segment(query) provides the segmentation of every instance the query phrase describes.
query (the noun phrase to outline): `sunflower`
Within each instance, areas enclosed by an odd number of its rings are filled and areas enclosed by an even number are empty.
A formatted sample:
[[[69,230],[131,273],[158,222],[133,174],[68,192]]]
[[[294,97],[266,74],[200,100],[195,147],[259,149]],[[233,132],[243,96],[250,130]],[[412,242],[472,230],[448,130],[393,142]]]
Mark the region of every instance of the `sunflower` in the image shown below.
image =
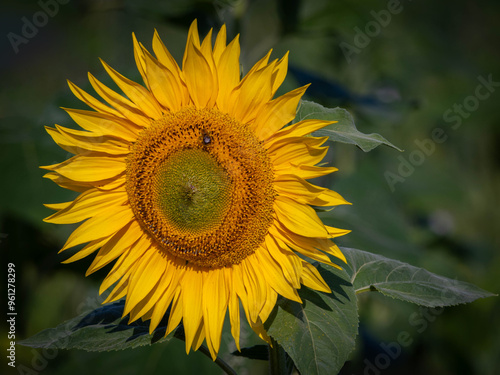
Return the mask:
[[[240,305],[252,329],[263,339],[270,342],[263,325],[276,303],[278,295],[301,303],[297,290],[303,285],[322,292],[331,292],[316,268],[307,259],[333,265],[328,255],[346,260],[331,239],[349,232],[324,225],[312,206],[329,207],[347,203],[338,193],[305,181],[334,172],[336,168],[318,166],[327,152],[326,139],[308,135],[332,122],[310,119],[286,126],[294,119],[298,105],[307,85],[274,98],[287,73],[287,56],[269,62],[271,51],[253,66],[242,79],[240,75],[238,36],[226,45],[226,27],[222,26],[212,47],[212,31],[200,42],[196,21],[190,27],[181,70],[155,31],[153,42],[154,57],[133,36],[135,61],[146,87],[126,78],[102,61],[104,68],[125,96],[120,95],[89,74],[90,83],[107,105],[70,82],[72,93],[94,110],[64,109],[83,130],[74,130],[57,125],[46,130],[57,144],[75,156],[59,164],[41,167],[50,171],[45,176],[60,186],[80,193],[73,202],[45,205],[56,212],[44,221],[57,224],[83,223],[72,232],[61,251],[86,244],[64,263],[75,261],[97,252],[88,270],[88,275],[115,261],[100,288],[100,293],[112,288],[105,304],[126,297],[123,314],[132,322],[138,319],[149,320],[149,328],[152,333],[169,310],[166,334],[170,333],[182,322],[185,334],[186,351],[197,350],[205,339],[214,360],[219,350],[224,319],[228,310],[232,334],[239,351]]]

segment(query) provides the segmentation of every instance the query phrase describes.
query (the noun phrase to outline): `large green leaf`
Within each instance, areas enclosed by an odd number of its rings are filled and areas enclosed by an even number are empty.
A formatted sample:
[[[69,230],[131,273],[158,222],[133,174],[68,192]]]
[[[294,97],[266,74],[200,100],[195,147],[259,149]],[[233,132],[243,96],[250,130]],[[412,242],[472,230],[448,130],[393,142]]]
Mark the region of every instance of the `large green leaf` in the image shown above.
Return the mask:
[[[332,108],[327,108],[314,102],[306,101],[301,101],[296,117],[297,121],[308,119],[317,119],[333,121],[339,121],[313,133],[314,136],[328,136],[330,141],[335,141],[344,143],[353,144],[357,146],[366,152],[370,151],[380,145],[386,145],[401,151],[403,151],[391,143],[382,136],[376,133],[364,134],[357,129],[351,114],[346,110],[340,107]]]
[[[319,269],[322,276],[332,290],[331,294],[317,292],[304,287],[299,292],[303,304],[284,299],[280,300],[276,315],[266,322],[266,326],[270,324],[268,332],[284,349],[294,362],[297,368],[302,375],[324,374],[329,375],[338,373],[353,349],[357,333],[358,321],[356,298],[353,288],[346,272],[329,266],[322,265]]]
[[[61,324],[54,328],[46,329],[27,339],[20,342],[21,345],[38,348],[73,349],[81,349],[89,351],[100,351],[119,350],[168,341],[174,335],[164,336],[167,327],[161,324],[150,336],[148,323],[140,320],[128,325],[128,317],[121,318],[124,304],[122,300],[115,303],[106,305],[91,312],[82,314]]]
[[[403,262],[360,250],[348,248],[341,248],[346,257],[348,265],[347,269],[350,274],[350,280],[357,294],[367,291],[378,291],[387,296],[429,307],[449,306],[471,302],[479,298],[491,297],[495,295],[472,284],[441,276]]]

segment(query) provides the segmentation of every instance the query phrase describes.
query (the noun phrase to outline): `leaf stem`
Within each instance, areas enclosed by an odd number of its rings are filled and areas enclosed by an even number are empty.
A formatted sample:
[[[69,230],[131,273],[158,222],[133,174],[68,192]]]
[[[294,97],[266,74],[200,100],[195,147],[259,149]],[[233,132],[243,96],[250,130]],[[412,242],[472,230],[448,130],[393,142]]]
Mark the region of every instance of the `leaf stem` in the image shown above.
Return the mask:
[[[230,367],[227,363],[217,356],[213,361],[228,375],[237,375],[236,371]],[[185,335],[183,325],[182,327],[182,323],[176,330],[174,334],[174,337],[180,340],[185,342]],[[212,360],[212,358],[211,354],[209,350],[205,345],[201,345],[198,350]]]
[[[369,287],[365,287],[367,288],[362,288],[355,290],[355,294],[360,294],[362,293],[371,291]]]
[[[369,286],[355,290],[355,294],[357,295],[365,292],[378,291],[373,285],[369,285]]]
[[[217,358],[214,361],[226,374],[231,375],[237,375],[236,371],[233,369],[224,361],[219,357],[215,357]],[[208,358],[212,359],[211,355],[207,347],[203,345],[201,345],[198,350],[207,356]]]
[[[269,371],[270,375],[289,375],[291,372],[291,368],[293,365],[289,357],[283,348],[279,345],[277,341],[271,338],[271,345],[269,345]]]

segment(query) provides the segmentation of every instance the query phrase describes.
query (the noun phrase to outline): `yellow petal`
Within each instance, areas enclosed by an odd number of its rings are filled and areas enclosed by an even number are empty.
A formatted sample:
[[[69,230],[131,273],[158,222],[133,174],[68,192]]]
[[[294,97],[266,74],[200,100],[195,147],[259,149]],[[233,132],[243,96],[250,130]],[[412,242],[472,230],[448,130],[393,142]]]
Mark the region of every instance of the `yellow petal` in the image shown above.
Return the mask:
[[[81,244],[109,236],[115,233],[128,223],[133,219],[133,213],[129,207],[120,207],[115,208],[111,214],[98,216],[89,219],[82,224],[71,234],[63,247],[63,250]]]
[[[189,102],[189,94],[178,78],[176,73],[163,66],[146,51],[143,51],[148,76],[151,78],[149,88],[153,94],[163,107],[174,112],[178,111]]]
[[[212,71],[211,65],[213,65],[213,61],[207,60],[199,48],[192,43],[188,43],[186,47],[186,56],[183,65],[184,80],[185,80],[191,98],[194,104],[198,108],[212,107],[214,106],[218,91],[218,81],[214,71]]]
[[[103,302],[103,304],[114,302],[122,298],[126,295],[127,287],[128,287],[129,279],[130,278],[126,277],[119,280],[119,281],[115,286],[108,296]],[[122,318],[124,317],[123,315]]]
[[[192,44],[198,48],[198,49],[201,47],[199,37],[199,35],[197,23],[197,19],[195,19],[191,24],[188,33],[187,41],[186,45],[188,44]],[[186,50],[183,59],[183,65],[187,58],[186,54]]]
[[[275,237],[279,238],[291,248],[300,253],[314,260],[330,265],[334,265],[325,253],[332,254],[330,247],[336,246],[333,242],[327,239],[320,239],[300,236],[291,232],[285,228],[274,227],[269,230]]]
[[[53,171],[58,170],[56,169],[64,167],[70,164],[75,160],[81,157],[79,156],[74,156],[60,163],[44,166],[40,166],[39,168]]]
[[[195,334],[193,339],[192,346],[191,346],[194,351],[198,350],[199,348],[202,344],[205,338],[205,332],[203,320],[202,322],[198,328],[197,332]],[[211,354],[213,361],[217,357],[217,353],[216,353],[212,351]],[[189,354],[189,351],[187,347],[187,354]]]
[[[168,285],[168,287],[164,287],[160,281],[160,286],[165,289],[163,293],[159,299],[154,304],[154,310],[151,318],[149,330],[150,334],[156,329],[164,317],[168,307],[172,301],[177,287],[177,283],[173,283]],[[167,274],[167,272],[164,273]]]
[[[236,264],[232,266],[231,273],[231,279],[232,289],[234,293],[238,296],[241,302],[243,309],[247,315],[248,293],[245,286],[245,282],[243,277],[242,264]]]
[[[91,183],[87,182],[74,181],[66,178],[55,172],[50,172],[42,176],[51,180],[63,188],[78,192],[84,192],[88,190],[93,187]]]
[[[175,293],[179,286],[179,282],[183,275],[182,270],[180,272],[175,262],[168,260],[163,276],[157,288],[163,290],[163,292],[157,291],[162,296],[154,303],[150,326],[150,333],[152,333],[162,320],[168,307],[174,298]]]
[[[289,246],[298,252],[312,259],[335,267],[340,269],[340,267],[330,261],[329,259],[324,253],[331,255],[341,260],[346,264],[346,260],[344,255],[336,244],[331,241],[331,238],[347,234],[351,231],[325,226],[329,234],[329,238],[311,238],[300,236],[290,231],[284,227],[275,227],[270,229],[270,233],[280,238]]]
[[[173,298],[172,303],[170,307],[170,311],[169,320],[167,325],[166,334],[167,335],[175,329],[176,329],[180,322],[183,316],[183,309],[181,288],[177,288]]]
[[[300,264],[300,260],[287,246],[278,236],[267,236],[265,242],[267,250],[271,256],[276,262],[279,265],[286,280],[296,289],[300,288],[300,273],[301,269]]]
[[[132,276],[139,265],[136,261],[123,275],[123,277],[118,281],[113,289],[107,298],[103,303],[113,302],[125,296],[127,291],[130,280],[131,274]],[[126,314],[122,314],[122,318],[125,317]]]
[[[247,74],[241,82],[239,86],[235,88],[234,101],[230,110],[233,116],[242,123],[247,123],[255,119],[258,113],[272,98],[272,91],[271,78],[273,73],[274,65],[271,64],[263,68]]]
[[[336,238],[334,237],[342,236],[352,231],[349,230],[341,229],[325,225],[326,228],[330,236],[330,238]]]
[[[320,138],[308,137],[306,138],[300,137],[281,144],[274,144],[269,151],[269,155],[276,169],[285,168],[289,166],[293,163],[309,165],[314,165],[322,161],[326,155],[329,147],[318,147],[326,141],[326,137]]]
[[[120,256],[138,240],[137,234],[134,230],[130,230],[132,223],[131,222],[116,233],[101,249],[96,256],[86,272],[86,276],[100,269],[112,261]]]
[[[223,112],[229,112],[229,105],[231,96],[233,91],[240,82],[240,70],[239,59],[240,55],[239,36],[236,36],[232,42],[226,47],[217,63],[217,68],[219,87],[217,102],[218,108]]]
[[[128,249],[122,254],[101,284],[99,291],[99,294],[101,294],[120,279],[126,275],[135,265],[138,259],[144,255],[151,247],[151,243],[146,234],[143,233],[136,221],[132,221],[130,229],[136,231],[140,238],[134,243],[132,247]]]
[[[212,61],[207,61],[201,50],[201,46],[198,33],[197,20],[194,20],[191,24],[188,33],[188,37],[182,63],[183,68],[182,77],[189,91],[193,103],[199,108],[204,108],[214,105],[210,102],[215,101],[217,93],[213,91],[214,87],[214,82],[218,84],[212,75],[213,72],[210,63]]]
[[[157,31],[155,30],[153,41],[153,50],[159,62],[173,75],[175,81],[179,86],[181,81],[180,76],[180,69],[177,63],[170,53],[161,40]]]
[[[274,290],[276,292],[286,298],[300,303],[302,302],[294,286],[285,278],[281,267],[270,254],[267,249],[261,248],[255,252],[258,267],[259,267],[263,277],[265,278],[267,282]]]
[[[158,301],[162,294],[161,281],[159,281],[147,294],[138,304],[133,307],[129,314],[130,318],[128,324],[134,322],[140,318],[143,322],[151,319],[154,310],[154,306]],[[155,330],[150,327],[150,331],[152,332]]]
[[[225,24],[223,24],[220,29],[217,35],[213,50],[213,54],[215,63],[218,64],[219,61],[222,54],[225,50],[226,46],[226,38],[227,40],[226,32],[226,28]]]
[[[269,59],[272,52],[272,48],[271,50],[269,50],[267,54],[256,63],[254,65],[248,72],[245,77],[253,74],[254,72],[263,68],[268,64]]]
[[[120,174],[125,172],[126,166],[124,157],[115,157],[107,156],[103,157],[95,156],[85,156],[79,155],[72,158],[70,163],[53,166],[46,166],[41,168],[52,170],[69,179],[74,181],[85,182],[101,181],[116,177]]]
[[[271,340],[266,331],[262,322],[259,317],[259,319],[258,320],[254,322],[249,320],[249,323],[252,329],[261,339],[265,341],[269,344],[271,344]]]
[[[77,154],[80,153],[80,149],[71,142],[68,140],[63,136],[61,134],[57,129],[46,126],[45,125],[45,129],[54,141],[57,144],[63,149],[68,152],[73,154]]]
[[[144,257],[139,260],[139,264],[130,281],[127,292],[127,297],[124,309],[124,314],[128,314],[132,309],[134,307],[141,302],[160,280],[166,267],[166,263],[164,257],[154,250],[150,249],[145,255]]]
[[[96,189],[92,189],[85,192],[76,198],[71,205],[44,219],[45,222],[57,224],[67,224],[80,222],[93,216],[97,216],[101,214],[107,214],[112,207],[119,206],[127,201],[128,197],[125,191],[121,191],[106,193],[104,193]]]
[[[67,264],[81,259],[95,252],[107,242],[111,236],[110,236],[97,240],[93,241],[88,244],[82,249],[78,251],[78,252],[68,259],[61,262]]]
[[[295,175],[290,174],[286,175],[276,175],[274,185],[278,194],[287,196],[300,203],[318,206],[335,206],[349,203],[337,193],[326,188],[324,188],[314,185]]]
[[[211,353],[213,358],[215,358],[220,347],[221,334],[228,303],[228,292],[224,275],[224,271],[215,269],[207,273],[203,286],[203,318],[205,330],[205,336],[207,340],[207,345]]]
[[[74,154],[79,154],[83,153],[96,152],[106,153],[112,155],[123,155],[129,153],[128,145],[118,138],[101,135],[96,135],[90,132],[70,129],[62,127],[56,124],[56,129],[46,127],[47,131],[54,141],[64,149]]]
[[[130,100],[147,116],[154,119],[159,119],[162,115],[161,108],[149,91],[137,83],[125,77],[112,68],[102,60],[100,60],[107,72],[113,80]]]
[[[280,60],[276,65],[275,70],[273,73],[272,86],[272,94],[274,95],[283,82],[287,74],[288,66],[288,60],[289,52],[287,51],[285,55]]]
[[[101,191],[109,191],[114,190],[119,191],[117,190],[122,190],[125,188],[126,178],[125,176],[121,176],[123,177],[112,180],[105,181],[105,182],[101,184],[101,183],[95,185],[95,188]]]
[[[113,108],[102,103],[86,92],[68,80],[68,84],[71,90],[76,97],[98,112],[108,115],[115,116],[119,118],[123,118],[120,112],[119,112]]]
[[[351,203],[345,200],[341,195],[334,191],[327,189],[326,189],[318,195],[316,199],[311,202],[312,205],[317,206],[328,206],[347,205],[351,205]]]
[[[146,66],[144,56],[142,50],[143,52],[143,48],[142,46],[137,40],[135,33],[132,33],[134,49],[134,56],[135,60],[138,70],[142,77],[144,82],[149,89],[150,85],[150,84],[148,76],[146,73]]]
[[[317,269],[313,265],[305,261],[301,264],[303,265],[303,269],[301,277],[301,280],[304,285],[312,289],[323,292],[327,293],[331,293],[331,290],[324,280],[321,276]]]
[[[205,57],[207,61],[213,59],[212,46],[212,37],[213,29],[210,29],[209,33],[206,36],[201,44],[200,50]]]
[[[75,122],[79,124],[82,128],[91,132],[96,136],[109,136],[118,137],[130,142],[136,141],[140,129],[126,120],[110,115],[83,110],[63,108],[71,117]]]
[[[275,176],[290,174],[293,174],[298,176],[305,180],[324,176],[339,170],[334,167],[323,167],[311,165],[303,164],[297,164],[291,163],[287,165],[283,164],[278,168],[275,167]]]
[[[183,320],[186,342],[186,349],[191,347],[196,334],[202,321],[202,302],[203,280],[203,272],[196,269],[186,269],[185,272],[190,272],[182,280],[182,295],[183,305],[182,310]]]
[[[281,196],[275,198],[275,211],[279,221],[286,227],[293,232],[306,237],[312,237],[325,238],[329,235],[325,227],[314,210],[310,206],[297,203],[289,198]]]
[[[339,121],[329,121],[313,119],[306,119],[286,127],[277,132],[274,137],[265,143],[269,143],[291,137],[299,137],[307,135],[315,131],[337,122]]]
[[[347,263],[345,256],[337,245],[330,241],[330,246],[329,244],[328,248],[323,250],[324,251],[333,256],[334,256],[339,259],[345,263]],[[341,267],[340,267],[335,264],[332,265],[335,267],[341,269]],[[351,231],[346,231],[347,233]]]
[[[297,106],[302,96],[309,85],[307,85],[289,92],[267,103],[263,109],[261,110],[254,123],[251,125],[257,136],[260,140],[266,140],[288,123],[295,118]]]
[[[246,301],[242,300],[246,312],[252,321],[256,321],[261,311],[266,298],[266,294],[265,281],[260,279],[259,278],[252,266],[249,262],[244,261],[241,268],[242,272],[243,279],[243,283],[247,292],[248,298]]]
[[[286,175],[284,174],[275,177],[274,185],[277,192],[285,194],[289,196],[293,199],[300,203],[306,204],[315,199],[319,195],[326,189],[314,185],[295,175],[291,174]]]
[[[135,104],[126,98],[118,94],[103,84],[96,78],[90,73],[88,75],[90,83],[96,92],[126,118],[132,122],[138,125],[146,127],[151,123],[151,119],[146,116]]]
[[[267,289],[266,298],[264,305],[259,314],[259,317],[262,322],[265,322],[275,307],[278,295],[274,289],[269,286],[271,285],[266,285]]]
[[[150,289],[146,290],[147,293],[134,306],[129,313],[130,317],[129,320],[129,324],[139,319],[139,318],[145,321],[151,319],[153,314],[155,305],[158,303],[162,295],[163,290],[164,291],[161,280],[165,273],[164,271],[158,280]],[[154,331],[156,327],[150,328],[150,332]],[[129,291],[127,291],[127,295],[130,295]]]
[[[68,202],[52,204],[44,204],[44,206],[50,209],[58,211],[66,208],[74,202],[72,201]]]
[[[233,281],[233,267],[225,267],[223,269],[227,287],[228,287],[228,302],[229,318],[231,326],[231,333],[235,341],[235,344],[238,351],[241,351],[240,346],[239,337],[240,339],[240,318],[239,301],[238,297],[237,290]]]

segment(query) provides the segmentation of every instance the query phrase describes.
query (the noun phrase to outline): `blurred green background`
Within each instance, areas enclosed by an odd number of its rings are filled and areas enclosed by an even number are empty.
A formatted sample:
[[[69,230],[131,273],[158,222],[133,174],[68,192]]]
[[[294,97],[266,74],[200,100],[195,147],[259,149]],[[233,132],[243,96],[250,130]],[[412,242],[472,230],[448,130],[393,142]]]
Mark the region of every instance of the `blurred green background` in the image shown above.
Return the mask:
[[[90,258],[66,266],[60,263],[68,255],[56,253],[74,227],[45,224],[41,220],[51,212],[41,204],[71,200],[75,195],[44,179],[38,166],[64,161],[69,155],[54,144],[43,128],[56,123],[73,128],[70,118],[59,107],[86,108],[71,95],[66,78],[88,90],[87,71],[110,84],[98,60],[99,56],[127,77],[139,80],[133,57],[131,32],[150,49],[155,27],[172,54],[180,61],[191,21],[197,17],[201,34],[226,22],[230,38],[241,32],[241,62],[244,72],[272,47],[275,59],[290,51],[290,72],[280,93],[312,81],[307,97],[328,106],[343,106],[352,111],[359,129],[366,133],[377,132],[405,150],[404,154],[384,146],[366,154],[353,146],[334,144],[328,158],[341,170],[325,182],[354,204],[333,210],[324,221],[353,232],[337,243],[396,258],[453,278],[471,282],[497,294],[500,290],[500,219],[499,83],[477,90],[481,77],[500,82],[500,34],[498,24],[500,5],[494,0],[477,2],[447,0],[438,2],[400,1],[255,0],[176,1],[88,0],[2,2],[0,16],[1,53],[0,64],[0,245],[3,264],[14,262],[17,274],[17,338],[24,338],[97,306],[97,289],[108,268],[84,279]],[[343,370],[344,374],[377,374],[370,366],[383,351],[382,347],[396,341],[400,332],[408,332],[411,342],[380,374],[500,374],[500,302],[497,297],[449,308],[436,314],[373,294],[361,296],[359,303],[361,322],[356,351]],[[17,345],[17,362],[36,373],[51,374],[220,374],[220,370],[199,352],[186,356],[181,341],[151,347],[103,354],[74,351],[42,353]],[[224,332],[221,354],[240,374],[266,373],[266,363],[231,357],[229,351],[234,349],[229,332]],[[428,155],[418,151],[420,144],[439,128],[447,136],[443,143],[426,142]],[[258,342],[247,328],[242,335],[247,345]],[[5,326],[1,328],[2,352],[8,347]],[[23,26],[34,17],[39,26],[34,31]],[[388,184],[388,172],[397,177],[399,182]]]

